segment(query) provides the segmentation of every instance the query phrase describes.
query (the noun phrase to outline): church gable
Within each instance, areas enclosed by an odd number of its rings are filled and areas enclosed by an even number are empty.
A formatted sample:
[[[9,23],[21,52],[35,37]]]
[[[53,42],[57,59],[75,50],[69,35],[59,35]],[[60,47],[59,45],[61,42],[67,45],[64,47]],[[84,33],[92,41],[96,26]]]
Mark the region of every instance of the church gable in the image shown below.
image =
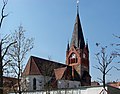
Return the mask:
[[[27,64],[23,72],[23,76],[32,75],[41,75],[41,73],[38,67],[34,61],[33,57],[31,55],[30,59],[29,59]]]
[[[75,49],[77,48],[73,45],[69,50],[67,53],[66,61],[67,65],[75,64],[76,63],[77,64],[79,62],[80,58],[80,54],[78,50],[80,49]]]

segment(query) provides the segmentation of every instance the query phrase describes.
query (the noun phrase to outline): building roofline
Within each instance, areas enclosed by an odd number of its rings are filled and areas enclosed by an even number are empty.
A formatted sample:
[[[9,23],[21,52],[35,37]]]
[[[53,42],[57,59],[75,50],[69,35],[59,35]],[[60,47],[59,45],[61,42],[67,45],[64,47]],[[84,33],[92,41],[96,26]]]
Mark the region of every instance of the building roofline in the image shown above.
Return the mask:
[[[54,60],[50,60],[45,58],[41,58],[36,56],[31,55],[30,57],[31,59],[31,57],[36,58],[47,61],[54,63],[65,65],[67,66],[67,65],[61,62],[56,61]]]

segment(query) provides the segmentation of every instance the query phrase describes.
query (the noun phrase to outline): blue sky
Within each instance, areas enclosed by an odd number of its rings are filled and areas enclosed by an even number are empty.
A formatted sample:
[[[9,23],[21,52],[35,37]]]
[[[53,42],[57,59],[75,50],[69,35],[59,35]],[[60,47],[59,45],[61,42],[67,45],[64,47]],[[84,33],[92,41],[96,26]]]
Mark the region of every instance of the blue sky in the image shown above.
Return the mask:
[[[8,4],[6,8],[5,13],[9,13],[9,15],[4,21],[1,34],[8,34],[12,32],[16,29],[17,29],[21,23],[26,31],[26,36],[28,37],[32,37],[35,39],[34,44],[35,42],[34,47],[32,51],[30,52],[25,61],[25,63],[26,63],[30,55],[34,55],[40,57],[48,59],[48,57],[51,57],[51,60],[57,61],[65,63],[65,57],[67,42],[71,40],[71,38],[75,21],[76,15],[76,0],[9,0]],[[120,41],[115,38],[114,38],[112,34],[120,35],[120,0],[80,0],[79,6],[79,10],[81,21],[82,26],[85,39],[86,40],[88,40],[89,47],[90,53],[90,71],[92,78],[92,80],[97,80],[97,77],[101,77],[99,71],[93,68],[92,66],[97,64],[97,62],[95,59],[95,55],[94,55],[97,51],[98,50],[95,44],[97,42],[103,43],[101,44],[104,45],[108,45],[111,43]],[[111,76],[108,75],[107,80],[107,81],[116,80],[118,79],[120,82],[120,73],[114,70],[110,72]],[[2,0],[0,0],[0,9],[2,6]]]

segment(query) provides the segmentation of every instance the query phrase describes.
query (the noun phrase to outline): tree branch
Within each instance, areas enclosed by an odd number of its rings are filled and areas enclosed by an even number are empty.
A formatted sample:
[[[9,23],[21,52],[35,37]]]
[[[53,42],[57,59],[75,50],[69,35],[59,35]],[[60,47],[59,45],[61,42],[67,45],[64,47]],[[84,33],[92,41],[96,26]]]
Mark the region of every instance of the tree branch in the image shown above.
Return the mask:
[[[96,66],[92,66],[97,69],[103,73],[103,71],[102,67],[98,67],[96,64]]]
[[[99,64],[102,66],[103,66],[98,55],[100,54],[95,54]]]
[[[112,67],[108,69],[105,73],[105,76],[113,67],[112,65]]]
[[[7,52],[10,46],[16,43],[16,41],[11,43],[6,47],[4,54],[3,52],[3,56],[0,58],[3,59]]]
[[[102,82],[104,81],[100,78],[96,78],[98,79]]]
[[[6,6],[8,2],[8,0],[3,0],[3,4],[4,4],[2,8],[1,16],[0,25],[0,29],[2,27],[2,23],[4,18],[8,16],[10,14],[4,14],[4,11]]]
[[[120,68],[118,68],[114,66],[114,68],[118,70],[119,72],[120,70]]]
[[[3,67],[7,65],[8,63],[12,61],[13,60],[8,60],[4,65],[3,63]]]

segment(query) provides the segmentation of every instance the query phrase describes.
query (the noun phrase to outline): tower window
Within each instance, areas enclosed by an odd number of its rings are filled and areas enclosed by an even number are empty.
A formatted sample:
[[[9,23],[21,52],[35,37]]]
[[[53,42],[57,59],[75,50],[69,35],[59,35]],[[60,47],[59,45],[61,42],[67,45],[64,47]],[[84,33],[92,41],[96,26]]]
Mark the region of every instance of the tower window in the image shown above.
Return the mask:
[[[69,58],[69,64],[76,63],[77,63],[77,58],[76,54],[72,53],[70,57]]]
[[[33,90],[36,90],[36,78],[34,78],[33,81]]]
[[[75,58],[77,56],[74,54],[72,54],[71,58]]]
[[[86,54],[84,52],[83,54],[83,58],[86,58]]]

